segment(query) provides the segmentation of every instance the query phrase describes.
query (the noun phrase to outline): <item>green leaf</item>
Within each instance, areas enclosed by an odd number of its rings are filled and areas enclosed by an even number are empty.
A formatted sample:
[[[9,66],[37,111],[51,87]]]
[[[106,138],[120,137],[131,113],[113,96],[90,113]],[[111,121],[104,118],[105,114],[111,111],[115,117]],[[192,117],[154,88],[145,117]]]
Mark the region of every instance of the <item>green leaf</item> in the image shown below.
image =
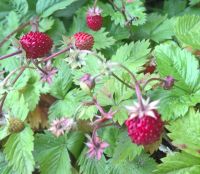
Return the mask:
[[[25,120],[27,116],[29,111],[28,106],[28,104],[26,103],[23,95],[20,95],[20,93],[16,91],[14,91],[9,93],[6,99],[6,108],[7,108],[12,111],[11,112],[14,117],[18,118],[23,121]]]
[[[191,46],[196,49],[200,49],[200,28],[198,27],[200,23],[200,16],[190,15],[186,15],[188,16],[179,17],[175,26],[175,33],[177,38],[182,42],[187,45]]]
[[[47,17],[54,13],[55,11],[63,9],[68,6],[72,3],[78,0],[66,0],[68,1],[64,0],[47,0],[49,1],[38,0],[36,6],[36,12],[42,16],[40,17]]]
[[[119,135],[118,140],[116,143],[116,148],[115,148],[112,160],[112,163],[116,164],[121,163],[122,163],[127,160],[132,161],[136,156],[141,154],[142,150],[142,147],[137,145],[133,143],[132,142],[129,136],[128,136],[126,131],[124,132],[123,132]]]
[[[173,27],[173,23],[174,19],[167,19],[167,15],[163,16],[159,15],[155,13],[151,13],[153,14],[149,14],[147,18],[147,22],[141,27],[138,27],[134,29],[136,30],[134,33],[136,38],[139,39],[150,39],[158,43],[168,39],[171,39],[172,35],[174,34],[172,29],[171,28]]]
[[[54,18],[50,17],[48,18],[42,18],[42,20],[40,20],[39,24],[39,28],[40,32],[45,32],[49,30],[53,27],[55,21]]]
[[[200,158],[198,158],[189,154],[183,152],[181,153],[176,153],[168,154],[168,156],[162,159],[162,161],[163,163],[159,165],[157,169],[155,170],[154,174],[199,174],[200,168]]]
[[[160,74],[164,77],[169,75],[173,76],[176,81],[175,86],[186,91],[190,94],[195,92],[199,90],[200,88],[200,83],[199,68],[198,70],[199,65],[197,60],[196,59],[192,54],[187,51],[175,46],[169,45],[163,45],[165,44],[158,46],[155,48],[155,54],[156,58],[157,68]]]
[[[47,134],[38,134],[36,135],[35,146],[35,154],[36,160],[39,163],[40,167],[41,174],[71,174],[71,168],[70,159],[67,148],[67,138],[66,136],[62,136],[57,138],[51,134],[49,133],[45,133]]]
[[[188,111],[190,106],[195,106],[199,101],[200,94],[187,94],[184,90],[180,89],[175,86],[174,89],[167,91],[163,89],[159,88],[156,90],[152,91],[151,96],[152,99],[155,100],[160,100],[159,107],[159,112],[164,120],[169,120],[184,116]]]
[[[190,5],[192,6],[197,4],[200,3],[200,0],[190,0]]]
[[[83,143],[85,139],[84,135],[80,132],[76,132],[78,131],[74,132],[68,134],[67,147],[69,151],[73,154],[75,158],[78,158],[81,152],[82,146],[83,148]]]
[[[96,32],[92,31],[88,32],[91,33],[93,35],[94,39],[94,44],[93,48],[98,50],[108,48],[111,46],[115,43],[115,39],[111,36],[107,36],[109,35],[109,32],[105,32],[105,28],[102,28],[102,29]]]
[[[9,2],[11,2],[11,5],[14,10],[19,16],[23,16],[28,12],[28,8],[29,8],[27,0],[14,0]]]
[[[53,104],[51,106],[49,109],[49,119],[52,120],[56,118],[59,118],[64,116],[69,117],[75,116],[74,115],[75,111],[77,108],[81,103],[80,103],[84,97],[85,94],[84,94],[79,90],[75,88],[76,89],[74,89],[68,93],[67,94],[63,100],[59,100],[57,101]]]
[[[32,174],[32,173],[34,169],[34,165],[35,165],[32,153],[33,149],[33,141],[34,139],[32,130],[28,127],[26,127],[22,132],[14,134],[12,134],[6,142],[4,152],[8,161],[9,165],[11,165],[14,171],[15,171],[21,174]]]
[[[26,78],[28,75],[28,80],[26,86],[22,87],[24,88],[19,89],[19,93],[24,96],[25,101],[28,105],[29,110],[32,111],[34,110],[40,99],[40,93],[42,86],[41,84],[39,74],[34,71],[26,71],[25,75],[24,73],[25,79],[26,82]],[[23,82],[23,76],[21,76],[22,80]]]
[[[13,171],[11,166],[9,166],[7,160],[6,161],[5,156],[1,151],[0,154],[0,173],[3,174],[17,174],[16,170],[15,172]]]
[[[58,65],[58,73],[53,80],[53,81],[50,87],[51,87],[50,92],[51,95],[59,99],[63,99],[67,93],[67,91],[71,88],[72,82],[72,76],[71,71],[69,67],[66,63],[62,61],[62,63]]]
[[[134,174],[148,174],[152,173],[155,168],[156,168],[156,164],[154,160],[147,155],[147,154],[144,153],[139,156],[138,156],[132,161],[130,161],[126,160],[121,163],[117,164],[113,163],[112,159],[108,162],[110,162],[110,173],[108,174]],[[125,145],[124,148],[126,147]]]
[[[117,26],[118,23],[119,24],[124,27],[125,26],[127,22],[126,19],[129,21],[131,21],[131,24],[136,26],[144,24],[146,20],[146,17],[144,3],[141,1],[134,1],[134,3],[127,3],[129,2],[124,3],[125,5],[125,10],[126,20],[125,18],[121,12],[117,11],[111,14],[111,18]],[[117,0],[113,1],[120,10],[122,7],[122,2]]]
[[[164,11],[171,17],[179,14],[183,12],[187,5],[187,1],[185,0],[179,1],[169,0],[165,0],[164,3]]]
[[[143,41],[131,42],[130,44],[126,44],[122,46],[117,50],[116,54],[112,56],[112,60],[117,62],[121,63],[134,71],[137,71],[134,69],[140,69],[137,67],[141,66],[145,64],[147,60],[147,56],[150,52],[150,50],[149,48],[150,44],[149,40],[141,40]]]
[[[200,126],[199,128],[200,122],[200,114],[199,112],[195,112],[192,108],[190,111],[185,117],[181,118],[174,122],[171,122],[170,126],[167,126],[167,129],[171,132],[167,135],[173,140],[173,144],[178,147],[179,147],[186,152],[190,154],[195,156],[200,157],[200,140],[196,137],[199,137],[200,135]]]
[[[91,158],[88,157],[86,153],[86,148],[85,148],[82,153],[79,159],[78,163],[80,167],[80,173],[85,174],[99,174],[106,173],[106,160],[104,156],[99,160]]]

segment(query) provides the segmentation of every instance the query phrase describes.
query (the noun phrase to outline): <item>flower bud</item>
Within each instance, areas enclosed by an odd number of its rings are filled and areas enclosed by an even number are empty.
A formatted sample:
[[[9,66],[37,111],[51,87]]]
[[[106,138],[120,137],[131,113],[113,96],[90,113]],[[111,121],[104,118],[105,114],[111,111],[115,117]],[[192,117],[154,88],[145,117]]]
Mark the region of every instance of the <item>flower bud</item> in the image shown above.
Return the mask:
[[[173,77],[171,76],[167,76],[164,80],[163,85],[164,89],[168,90],[172,88],[174,84],[175,81]]]
[[[89,74],[84,74],[82,78],[81,76],[80,83],[80,87],[84,90],[89,91],[94,88],[95,84],[95,81],[93,77]]]

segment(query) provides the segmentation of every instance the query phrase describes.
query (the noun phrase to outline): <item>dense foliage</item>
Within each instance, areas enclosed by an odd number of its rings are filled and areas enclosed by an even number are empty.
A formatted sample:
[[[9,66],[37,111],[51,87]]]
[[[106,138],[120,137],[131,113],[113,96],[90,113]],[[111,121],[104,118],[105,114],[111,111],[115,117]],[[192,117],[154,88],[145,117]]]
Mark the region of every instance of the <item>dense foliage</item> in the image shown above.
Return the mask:
[[[200,72],[199,70],[200,44],[200,0],[100,0],[96,1],[86,0],[0,0],[0,151],[0,174],[7,174],[139,174],[200,174]]]

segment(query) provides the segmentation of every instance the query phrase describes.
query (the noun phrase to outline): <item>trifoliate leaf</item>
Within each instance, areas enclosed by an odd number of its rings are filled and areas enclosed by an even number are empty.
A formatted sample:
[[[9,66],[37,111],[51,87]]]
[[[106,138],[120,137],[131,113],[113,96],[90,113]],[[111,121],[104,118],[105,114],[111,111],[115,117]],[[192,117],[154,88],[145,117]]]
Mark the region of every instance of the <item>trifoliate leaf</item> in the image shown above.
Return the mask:
[[[78,163],[80,167],[80,173],[85,174],[99,174],[106,173],[106,160],[104,156],[99,160],[91,158],[88,157],[86,153],[86,149],[87,151],[86,147],[81,154],[80,158],[79,159]]]
[[[163,164],[160,164],[154,172],[154,174],[199,174],[200,168],[200,158],[198,158],[189,154],[183,152],[181,153],[175,152],[177,153],[169,154],[168,155],[168,156],[162,159]]]
[[[62,136],[57,138],[49,133],[45,133],[47,134],[37,134],[35,142],[35,153],[36,161],[39,163],[40,167],[41,174],[67,174],[71,174],[71,168],[70,159],[67,148],[67,142],[68,140],[66,136]]]
[[[200,49],[200,28],[198,27],[200,23],[200,16],[190,15],[186,15],[188,16],[179,17],[175,26],[175,33],[177,38],[182,42],[187,45],[191,46],[196,49]]]
[[[200,113],[198,112],[196,112],[192,109],[191,109],[186,116],[177,120],[178,121],[171,122],[170,126],[167,126],[168,130],[170,131],[169,136],[173,141],[172,143],[179,148],[184,151],[185,151],[190,154],[195,156],[200,157],[200,140],[196,137],[199,137],[200,135],[200,130],[199,126],[200,122]]]
[[[26,127],[22,132],[13,134],[9,137],[8,141],[6,142],[4,152],[8,161],[9,165],[11,165],[13,170],[21,174],[32,174],[32,173],[34,169],[34,164],[35,164],[32,153],[33,149],[33,141],[34,139],[32,130],[28,127]]]

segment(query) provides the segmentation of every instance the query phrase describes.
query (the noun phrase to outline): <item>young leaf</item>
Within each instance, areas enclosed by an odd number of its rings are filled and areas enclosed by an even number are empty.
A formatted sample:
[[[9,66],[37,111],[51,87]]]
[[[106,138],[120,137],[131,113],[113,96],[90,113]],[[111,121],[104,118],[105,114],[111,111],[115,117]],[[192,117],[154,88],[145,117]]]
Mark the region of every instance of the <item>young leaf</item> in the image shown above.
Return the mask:
[[[22,132],[13,134],[10,136],[5,145],[5,147],[4,152],[8,161],[8,164],[12,166],[12,169],[18,173],[23,174],[32,174],[34,167],[35,164],[32,153],[33,149],[33,141],[34,139],[32,130],[28,127],[26,127]]]
[[[179,153],[175,152],[177,153],[170,154],[166,157],[162,159],[163,164],[160,164],[154,172],[154,174],[199,174],[200,168],[200,158],[198,158],[189,154],[182,152],[183,153]]]
[[[40,168],[41,174],[67,174],[71,174],[71,168],[70,159],[67,148],[67,141],[68,141],[66,136],[62,136],[58,138],[49,133],[45,133],[47,134],[38,134],[36,135],[35,146],[35,153],[36,161],[38,161]]]
[[[167,126],[168,130],[170,131],[169,136],[173,141],[173,144],[188,153],[195,156],[200,157],[200,140],[196,137],[199,137],[200,135],[200,130],[199,126],[200,122],[200,114],[199,112],[195,112],[192,108],[187,115],[183,118],[181,118],[175,121],[176,122],[171,122],[170,126]]]

